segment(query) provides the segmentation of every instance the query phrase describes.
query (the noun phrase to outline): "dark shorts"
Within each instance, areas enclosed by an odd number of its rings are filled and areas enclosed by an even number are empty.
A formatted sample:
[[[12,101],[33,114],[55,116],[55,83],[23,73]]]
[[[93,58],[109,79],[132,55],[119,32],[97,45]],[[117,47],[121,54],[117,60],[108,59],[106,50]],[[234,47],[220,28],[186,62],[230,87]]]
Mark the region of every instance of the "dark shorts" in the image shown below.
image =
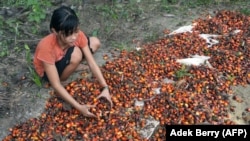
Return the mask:
[[[71,55],[74,50],[75,47],[70,47],[67,51],[64,57],[60,60],[55,63],[58,73],[59,77],[60,77],[62,73],[67,66],[70,62],[71,58]],[[89,37],[87,37],[88,41],[88,46],[92,54],[94,53],[92,48],[90,46],[90,42]],[[48,78],[45,72],[44,75],[42,78],[43,79],[48,82],[49,82]]]

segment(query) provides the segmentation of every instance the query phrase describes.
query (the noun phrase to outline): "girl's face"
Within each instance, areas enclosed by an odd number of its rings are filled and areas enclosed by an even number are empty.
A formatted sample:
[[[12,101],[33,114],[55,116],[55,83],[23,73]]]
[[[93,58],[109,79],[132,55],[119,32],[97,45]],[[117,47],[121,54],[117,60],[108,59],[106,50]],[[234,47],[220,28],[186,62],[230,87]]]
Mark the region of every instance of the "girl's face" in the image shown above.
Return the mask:
[[[79,30],[76,31],[71,34],[72,35],[66,36],[60,32],[57,34],[59,42],[64,46],[70,47],[74,46],[74,44],[78,36]]]

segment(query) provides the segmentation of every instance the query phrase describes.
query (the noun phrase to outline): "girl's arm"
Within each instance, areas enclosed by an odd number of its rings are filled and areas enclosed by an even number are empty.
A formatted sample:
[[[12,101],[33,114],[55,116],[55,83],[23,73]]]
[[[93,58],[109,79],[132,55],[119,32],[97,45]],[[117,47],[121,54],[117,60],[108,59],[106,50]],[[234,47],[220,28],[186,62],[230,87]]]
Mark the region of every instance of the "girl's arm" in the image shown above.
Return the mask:
[[[94,115],[88,111],[89,108],[93,106],[89,105],[82,105],[77,102],[67,91],[61,83],[60,80],[57,70],[55,65],[49,64],[44,62],[43,64],[44,66],[45,71],[51,85],[59,95],[62,98],[71,105],[78,110],[85,116],[94,117]]]
[[[84,54],[85,59],[86,59],[91,70],[94,75],[97,79],[103,88],[104,86],[105,88],[97,98],[105,97],[110,102],[111,106],[111,109],[113,105],[109,91],[108,86],[99,67],[94,59],[94,58],[88,47],[87,46],[83,48],[82,49],[82,50]]]
[[[82,49],[82,50],[84,54],[84,56],[86,60],[87,61],[90,68],[92,72],[97,79],[98,81],[101,85],[103,87],[107,86],[107,84],[102,74],[102,72],[101,72],[99,67],[94,59],[94,58],[88,47],[87,46],[83,48]]]

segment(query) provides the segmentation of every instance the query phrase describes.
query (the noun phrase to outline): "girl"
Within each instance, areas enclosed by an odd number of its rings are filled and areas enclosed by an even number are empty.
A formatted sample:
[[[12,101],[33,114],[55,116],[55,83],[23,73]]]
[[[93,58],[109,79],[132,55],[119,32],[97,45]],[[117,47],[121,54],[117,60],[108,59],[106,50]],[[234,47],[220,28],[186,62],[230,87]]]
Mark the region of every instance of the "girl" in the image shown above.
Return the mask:
[[[48,81],[54,89],[59,95],[61,97],[75,108],[81,112],[84,116],[91,117],[96,117],[93,113],[89,112],[89,108],[95,105],[83,105],[79,103],[71,96],[69,94],[64,87],[61,82],[66,80],[74,71],[81,68],[81,62],[84,57],[88,64],[91,71],[96,77],[103,88],[101,94],[96,98],[104,97],[111,103],[111,107],[113,105],[109,91],[108,86],[99,68],[92,55],[100,46],[100,42],[98,38],[94,37],[88,37],[80,30],[79,25],[79,20],[75,12],[71,8],[63,6],[53,11],[50,24],[50,29],[52,33],[43,38],[38,44],[35,52],[34,59],[34,65],[35,69],[39,76]]]

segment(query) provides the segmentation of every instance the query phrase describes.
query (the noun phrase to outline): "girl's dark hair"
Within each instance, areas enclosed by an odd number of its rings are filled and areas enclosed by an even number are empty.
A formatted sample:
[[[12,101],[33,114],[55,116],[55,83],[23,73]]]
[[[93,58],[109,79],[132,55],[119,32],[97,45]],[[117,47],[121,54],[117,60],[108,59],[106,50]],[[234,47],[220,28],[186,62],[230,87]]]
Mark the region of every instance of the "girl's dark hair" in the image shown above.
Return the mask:
[[[79,24],[79,20],[75,12],[70,8],[66,6],[61,6],[61,7],[53,11],[53,13],[51,18],[50,27],[50,31],[53,27],[57,33],[58,32],[60,31],[62,32],[64,36],[68,36],[74,33],[77,29]]]

